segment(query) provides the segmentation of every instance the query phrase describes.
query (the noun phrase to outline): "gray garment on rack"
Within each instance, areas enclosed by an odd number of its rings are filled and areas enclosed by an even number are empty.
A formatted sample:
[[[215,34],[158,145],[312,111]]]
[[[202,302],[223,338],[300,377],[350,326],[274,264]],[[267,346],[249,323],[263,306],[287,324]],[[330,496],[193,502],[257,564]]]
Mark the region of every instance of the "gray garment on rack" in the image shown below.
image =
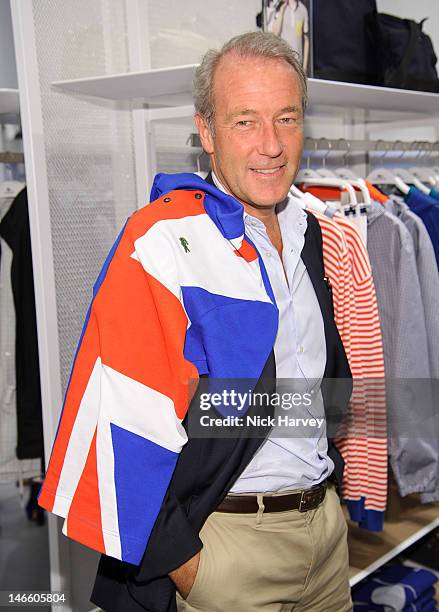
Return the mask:
[[[386,210],[396,216],[402,221],[409,231],[413,240],[418,274],[420,284],[427,334],[430,369],[430,377],[439,379],[439,274],[432,242],[423,222],[416,214],[412,212],[402,199],[397,196],[392,196],[386,206]]]
[[[429,235],[421,219],[409,209],[401,197],[392,196],[386,206],[386,210],[394,214],[404,222],[412,237],[414,245],[418,273],[423,303],[428,345],[430,369],[430,375],[434,382],[434,397],[438,397],[439,375],[439,275],[433,246]],[[439,501],[439,473],[436,491],[422,494],[420,500],[424,503]],[[436,428],[439,446],[439,423],[436,421]]]
[[[401,220],[385,210],[381,204],[373,202],[367,208],[368,223],[367,244],[376,292],[382,331],[386,380],[386,390],[390,462],[402,496],[414,493],[434,492],[437,486],[439,456],[434,420],[430,381],[427,334],[415,253],[413,241],[409,231]]]

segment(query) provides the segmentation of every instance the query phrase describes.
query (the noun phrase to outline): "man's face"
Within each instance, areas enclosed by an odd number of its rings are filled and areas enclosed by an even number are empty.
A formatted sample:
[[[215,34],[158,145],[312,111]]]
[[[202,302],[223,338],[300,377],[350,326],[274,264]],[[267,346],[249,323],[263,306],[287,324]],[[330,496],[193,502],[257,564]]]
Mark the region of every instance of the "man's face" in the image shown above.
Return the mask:
[[[197,115],[196,120],[204,149],[210,156],[213,170],[225,188],[238,200],[255,208],[270,208],[285,199],[298,171],[303,145],[303,118],[300,86],[298,76],[292,67],[284,61],[259,58],[243,58],[231,53],[222,58],[216,70],[214,80],[214,100],[215,106],[214,135],[209,129],[202,118]]]

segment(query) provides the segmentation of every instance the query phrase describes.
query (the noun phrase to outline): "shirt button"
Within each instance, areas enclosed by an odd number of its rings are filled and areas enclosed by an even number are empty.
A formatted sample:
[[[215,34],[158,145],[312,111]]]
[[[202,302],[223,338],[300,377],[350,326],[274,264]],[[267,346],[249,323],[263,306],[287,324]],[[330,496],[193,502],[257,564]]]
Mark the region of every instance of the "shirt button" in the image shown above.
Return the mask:
[[[302,353],[304,352],[304,348],[303,345],[299,345],[298,349],[298,353]]]

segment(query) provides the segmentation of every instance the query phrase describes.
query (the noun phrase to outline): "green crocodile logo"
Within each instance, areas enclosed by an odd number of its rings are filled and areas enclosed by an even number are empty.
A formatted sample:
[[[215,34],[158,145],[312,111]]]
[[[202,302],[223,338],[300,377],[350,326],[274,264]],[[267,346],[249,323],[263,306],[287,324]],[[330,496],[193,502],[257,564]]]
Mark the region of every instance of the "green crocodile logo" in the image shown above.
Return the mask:
[[[186,238],[182,237],[179,238],[181,244],[184,249],[186,253],[189,252],[190,252],[189,245],[189,244]]]

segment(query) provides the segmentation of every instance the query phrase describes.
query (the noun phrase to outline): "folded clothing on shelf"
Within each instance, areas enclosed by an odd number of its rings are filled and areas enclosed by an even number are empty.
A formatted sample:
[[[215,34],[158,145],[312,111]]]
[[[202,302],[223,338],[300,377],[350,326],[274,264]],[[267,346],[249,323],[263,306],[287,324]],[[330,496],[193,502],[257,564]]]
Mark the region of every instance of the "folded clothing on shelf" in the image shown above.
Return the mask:
[[[428,612],[437,610],[434,596],[435,592],[433,587],[438,579],[437,575],[425,569],[411,567],[403,565],[388,565],[383,567],[353,589],[352,594],[355,612],[400,612],[417,611]]]

